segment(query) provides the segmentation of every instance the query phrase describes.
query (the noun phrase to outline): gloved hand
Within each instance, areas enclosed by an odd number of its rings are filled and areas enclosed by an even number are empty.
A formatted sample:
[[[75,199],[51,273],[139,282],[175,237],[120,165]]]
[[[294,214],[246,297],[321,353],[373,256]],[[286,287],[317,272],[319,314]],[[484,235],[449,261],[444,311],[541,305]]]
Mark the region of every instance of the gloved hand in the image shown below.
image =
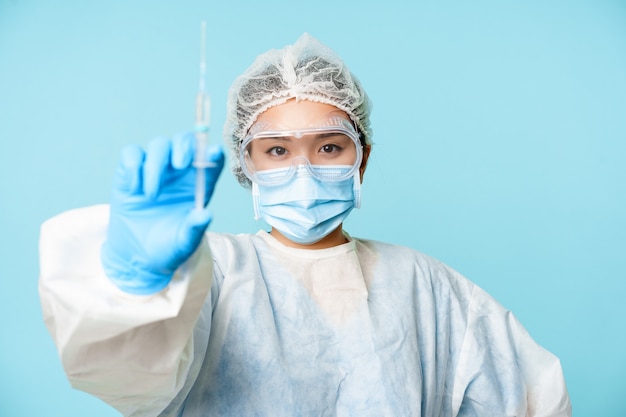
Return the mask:
[[[207,151],[207,158],[217,166],[206,169],[206,194],[205,209],[194,209],[194,197],[196,170],[192,164],[194,157],[195,139],[192,133],[170,139],[158,138],[150,142],[145,152],[140,146],[128,146],[123,149],[120,162],[115,175],[111,199],[110,219],[107,237],[101,252],[101,259],[105,272],[111,281],[124,291],[135,294],[154,294],[167,286],[176,270],[197,248],[212,217],[206,207],[224,164],[224,155],[220,146],[211,146]]]

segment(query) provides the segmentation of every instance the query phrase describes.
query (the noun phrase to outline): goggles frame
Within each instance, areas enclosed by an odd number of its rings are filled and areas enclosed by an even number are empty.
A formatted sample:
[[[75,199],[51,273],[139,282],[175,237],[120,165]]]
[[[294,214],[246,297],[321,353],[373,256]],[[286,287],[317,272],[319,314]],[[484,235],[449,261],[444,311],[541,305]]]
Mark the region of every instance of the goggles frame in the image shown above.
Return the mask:
[[[330,182],[337,182],[353,177],[360,168],[363,157],[363,147],[358,132],[351,122],[343,117],[334,116],[329,118],[323,124],[300,129],[272,129],[270,122],[259,122],[254,124],[242,142],[239,155],[240,165],[245,176],[253,182],[264,186],[278,185],[288,182],[299,171],[299,167],[303,166],[309,174],[321,181]],[[321,135],[330,133],[341,134],[351,139],[355,147],[355,161],[353,165],[333,165],[313,164],[304,156],[295,156],[288,166],[258,171],[250,169],[251,159],[248,150],[248,146],[253,140],[258,139],[280,137],[291,137],[297,139],[310,135]]]

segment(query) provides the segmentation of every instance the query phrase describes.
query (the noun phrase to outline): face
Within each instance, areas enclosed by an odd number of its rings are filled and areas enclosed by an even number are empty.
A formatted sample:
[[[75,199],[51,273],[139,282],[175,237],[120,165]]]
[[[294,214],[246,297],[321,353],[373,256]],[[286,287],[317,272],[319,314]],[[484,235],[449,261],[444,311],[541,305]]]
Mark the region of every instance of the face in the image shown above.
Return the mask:
[[[288,167],[307,161],[314,165],[335,165],[352,166],[361,158],[360,170],[362,177],[369,154],[369,146],[361,147],[358,137],[350,119],[346,113],[329,104],[304,100],[297,102],[293,99],[285,103],[271,108],[259,116],[251,130],[253,139],[244,148],[246,166],[250,172],[256,172]]]
[[[272,107],[259,116],[250,130],[250,135],[244,141],[242,155],[242,167],[249,177],[255,177],[255,184],[263,185],[260,180],[266,181],[268,177],[275,178],[293,170],[287,169],[301,164],[309,164],[316,176],[323,176],[325,172],[343,172],[347,166],[346,176],[353,177],[357,168],[362,178],[370,151],[370,145],[362,146],[348,114],[331,105],[305,100],[297,102],[293,99],[283,104]],[[320,240],[312,244],[301,244],[293,241],[273,226],[270,233],[287,246],[304,249],[320,249],[343,244],[346,240],[340,223],[334,230]]]

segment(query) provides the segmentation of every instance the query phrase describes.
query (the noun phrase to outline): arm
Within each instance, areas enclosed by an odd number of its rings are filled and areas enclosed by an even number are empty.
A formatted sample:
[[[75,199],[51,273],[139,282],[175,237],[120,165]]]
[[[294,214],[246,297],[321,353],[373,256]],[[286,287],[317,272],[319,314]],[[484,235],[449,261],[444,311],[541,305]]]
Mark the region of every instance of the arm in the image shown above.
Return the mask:
[[[151,142],[146,151],[133,145],[124,149],[114,180],[110,207],[102,206],[69,212],[48,221],[42,227],[40,246],[41,260],[40,290],[45,320],[56,343],[69,379],[74,386],[98,396],[129,416],[153,415],[165,408],[184,383],[193,355],[193,328],[211,285],[211,265],[204,233],[211,219],[206,206],[223,165],[222,149],[212,149],[209,156],[215,164],[205,175],[206,198],[204,208],[194,209],[195,169],[192,165],[194,138],[188,134],[171,140],[160,138]]]
[[[537,344],[511,312],[506,310],[479,287],[474,287],[466,332],[456,372],[454,387],[454,401],[459,417],[484,416],[571,417],[571,406],[560,362],[558,358]]]
[[[211,259],[206,241],[202,242],[188,262],[176,272],[170,284],[163,291],[149,296],[128,294],[113,285],[104,273],[100,260],[100,249],[106,237],[109,206],[96,206],[64,213],[43,223],[40,240],[41,272],[39,287],[44,319],[58,349],[66,374],[73,387],[93,394],[116,408],[124,415],[155,415],[167,406],[183,384],[193,357],[192,330],[211,285]]]

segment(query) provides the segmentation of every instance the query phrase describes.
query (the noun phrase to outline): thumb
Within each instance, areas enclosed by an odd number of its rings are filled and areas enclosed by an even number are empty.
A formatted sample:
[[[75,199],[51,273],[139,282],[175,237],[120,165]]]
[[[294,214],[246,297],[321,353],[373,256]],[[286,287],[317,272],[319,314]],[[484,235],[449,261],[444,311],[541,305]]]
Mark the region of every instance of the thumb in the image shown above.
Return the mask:
[[[184,257],[186,259],[194,252],[200,243],[205,232],[212,219],[212,215],[208,209],[204,208],[202,209],[194,209],[189,212],[179,230],[178,237],[178,246],[181,253]]]

